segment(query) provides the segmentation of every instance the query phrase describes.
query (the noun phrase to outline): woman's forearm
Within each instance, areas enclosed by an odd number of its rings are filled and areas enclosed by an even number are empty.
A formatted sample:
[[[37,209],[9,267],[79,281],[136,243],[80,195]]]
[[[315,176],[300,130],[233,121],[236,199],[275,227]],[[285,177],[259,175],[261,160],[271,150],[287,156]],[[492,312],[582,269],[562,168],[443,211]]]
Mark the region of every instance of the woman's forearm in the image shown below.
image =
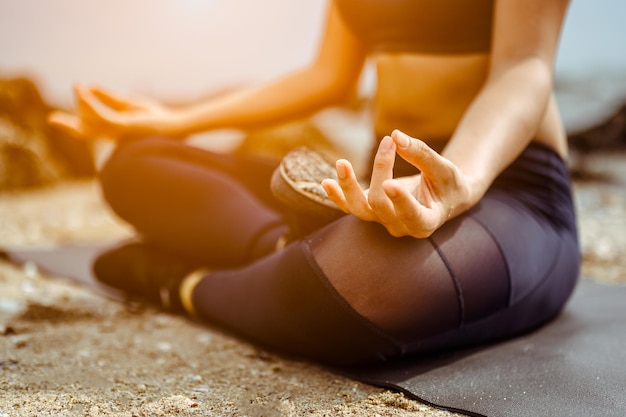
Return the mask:
[[[185,134],[211,129],[226,128],[237,128],[248,129],[278,123],[305,116],[325,106],[337,104],[345,100],[354,90],[356,80],[338,80],[332,72],[314,67],[310,67],[293,73],[269,83],[256,87],[247,88],[216,98],[174,110],[161,128],[164,133]]]
[[[515,160],[538,132],[547,113],[552,92],[552,78],[560,31],[568,4],[568,0],[514,0],[495,3],[489,75],[483,88],[466,113],[443,154],[460,169],[471,184],[468,202],[470,206],[477,202],[499,174]],[[555,145],[558,138],[552,138]]]
[[[77,88],[78,109],[76,113],[55,112],[49,119],[50,123],[79,137],[91,137],[103,134],[116,139],[133,136],[160,135],[178,137],[204,130],[222,128],[232,128],[249,129],[278,123],[305,116],[325,106],[340,103],[353,93],[366,57],[363,45],[344,25],[334,1],[330,7],[324,36],[316,57],[309,66],[266,84],[241,90],[230,94],[212,98],[184,107],[168,107],[149,100],[139,100],[110,93],[98,88]]]
[[[528,58],[512,65],[508,68],[491,76],[480,93],[469,108],[442,155],[454,163],[466,175],[473,180],[472,199],[468,204],[473,205],[479,200],[497,176],[518,156],[531,140],[543,120],[552,89],[552,69],[542,61],[535,58]]]

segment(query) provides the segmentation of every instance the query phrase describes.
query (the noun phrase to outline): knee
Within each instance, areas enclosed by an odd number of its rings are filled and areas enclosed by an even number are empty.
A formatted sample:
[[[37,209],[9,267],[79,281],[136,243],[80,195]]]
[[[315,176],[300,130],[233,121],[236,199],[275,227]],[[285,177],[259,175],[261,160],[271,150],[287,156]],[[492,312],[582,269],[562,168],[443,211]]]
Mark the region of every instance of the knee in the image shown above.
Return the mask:
[[[141,157],[149,154],[151,148],[155,147],[154,140],[150,139],[143,139],[141,140],[135,140],[128,142],[119,143],[108,159],[104,163],[102,168],[99,173],[99,180],[102,182],[106,182],[115,177],[118,172],[122,172],[131,168]]]
[[[145,138],[147,139],[135,140],[125,143],[119,144],[116,149],[105,163],[99,173],[98,178],[103,196],[109,205],[116,211],[116,207],[122,205],[128,201],[129,196],[133,194],[132,190],[135,184],[143,181],[140,179],[146,176],[141,173],[145,170],[145,162],[162,148],[164,139],[156,138]]]

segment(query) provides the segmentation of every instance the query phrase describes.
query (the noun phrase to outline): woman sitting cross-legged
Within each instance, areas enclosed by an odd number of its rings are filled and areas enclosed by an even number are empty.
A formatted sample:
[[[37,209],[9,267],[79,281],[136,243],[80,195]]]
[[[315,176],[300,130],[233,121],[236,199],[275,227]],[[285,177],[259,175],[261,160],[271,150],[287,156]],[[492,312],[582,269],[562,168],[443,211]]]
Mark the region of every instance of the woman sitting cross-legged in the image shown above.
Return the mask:
[[[554,60],[567,0],[500,0],[436,1],[334,0],[329,3],[325,33],[315,60],[308,66],[269,83],[181,108],[170,108],[149,100],[122,97],[99,88],[77,88],[78,112],[51,114],[50,123],[87,139],[104,133],[117,139],[117,148],[98,176],[106,200],[116,214],[134,227],[140,240],[105,253],[96,261],[95,272],[101,281],[176,311],[185,312],[268,347],[327,363],[370,362],[483,343],[510,337],[544,324],[560,312],[577,282],[580,257],[567,163],[567,142],[552,92]],[[171,138],[199,131],[229,127],[248,129],[289,120],[340,103],[352,92],[367,58],[377,67],[377,90],[373,99],[373,134],[379,139],[366,176],[355,172],[348,160],[338,160],[310,202],[322,206],[318,217],[276,198],[269,189],[272,176],[284,188],[304,197],[311,193],[288,167],[299,166],[287,158],[279,168],[260,157],[213,153]],[[363,176],[370,181],[366,190],[358,184]],[[308,167],[306,154],[299,167]]]

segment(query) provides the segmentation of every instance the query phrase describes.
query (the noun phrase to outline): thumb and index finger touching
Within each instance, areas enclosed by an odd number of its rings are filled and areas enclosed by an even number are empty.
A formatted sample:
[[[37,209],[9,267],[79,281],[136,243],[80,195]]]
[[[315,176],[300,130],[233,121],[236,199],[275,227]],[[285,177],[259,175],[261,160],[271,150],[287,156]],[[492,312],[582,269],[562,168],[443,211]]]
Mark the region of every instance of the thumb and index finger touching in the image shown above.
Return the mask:
[[[126,110],[129,106],[129,101],[125,98],[108,90],[104,89],[100,87],[92,87],[87,90],[93,97],[97,99],[102,103],[111,108],[115,110]]]
[[[78,85],[73,88],[77,104],[77,110],[74,112],[59,110],[52,111],[47,118],[47,122],[52,126],[58,128],[75,137],[85,139],[88,135],[85,129],[84,119],[99,120],[103,120],[103,113],[106,113],[108,107],[114,109],[123,106],[123,102],[107,92],[98,88],[85,88]]]
[[[431,148],[424,142],[418,139],[413,138],[397,129],[392,132],[391,136],[395,143],[398,154],[404,159],[415,166],[424,174],[429,177],[441,174],[442,168],[445,164],[445,160],[441,155]]]
[[[397,152],[401,157],[419,169],[424,177],[429,179],[432,184],[445,184],[451,181],[454,176],[455,168],[452,163],[422,141],[418,139],[413,138],[398,130],[394,130],[391,135],[396,144]]]

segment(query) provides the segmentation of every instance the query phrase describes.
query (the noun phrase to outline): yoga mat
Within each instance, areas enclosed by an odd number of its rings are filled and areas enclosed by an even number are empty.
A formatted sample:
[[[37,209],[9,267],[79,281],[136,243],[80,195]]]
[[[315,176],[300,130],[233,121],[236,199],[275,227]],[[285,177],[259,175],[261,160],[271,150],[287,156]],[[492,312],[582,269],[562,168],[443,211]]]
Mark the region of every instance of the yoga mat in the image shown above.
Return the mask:
[[[92,269],[93,262],[98,255],[109,248],[119,245],[120,241],[108,244],[104,243],[100,244],[70,245],[39,247],[8,247],[0,248],[0,253],[12,263],[24,266],[28,265],[36,267],[38,271],[42,272],[52,277],[64,278],[89,287],[108,297],[116,299],[124,299],[123,293],[100,283],[93,274]]]
[[[549,416],[626,417],[626,286],[609,286],[582,280],[562,314],[554,321],[531,333],[497,344],[425,357],[404,360],[369,368],[340,370],[344,375],[367,383],[400,391],[415,399],[437,407],[474,416]]]
[[[371,367],[334,370],[344,375],[371,384],[403,392],[412,398],[437,407],[473,416],[581,416],[626,417],[626,286],[608,286],[582,279],[572,299],[558,318],[534,332],[497,344],[421,357],[410,358]],[[100,284],[94,278],[91,269],[92,260],[100,253],[113,245],[73,245],[48,248],[4,248],[5,257],[18,264],[31,263],[51,276],[64,277],[90,287],[112,298],[123,298],[122,294]]]

